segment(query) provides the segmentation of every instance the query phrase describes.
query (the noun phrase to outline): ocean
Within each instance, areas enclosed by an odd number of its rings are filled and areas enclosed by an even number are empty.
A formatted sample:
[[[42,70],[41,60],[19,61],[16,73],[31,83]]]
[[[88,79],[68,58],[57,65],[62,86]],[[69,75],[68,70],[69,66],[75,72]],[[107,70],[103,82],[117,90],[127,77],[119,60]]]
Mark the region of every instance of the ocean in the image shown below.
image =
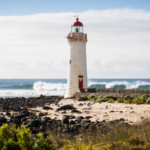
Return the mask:
[[[64,95],[66,90],[67,84],[67,79],[0,79],[0,97],[6,98],[7,97],[27,97],[38,96],[41,94],[49,96],[52,95]],[[123,89],[150,89],[150,79],[88,79],[88,87],[91,88],[104,88]]]

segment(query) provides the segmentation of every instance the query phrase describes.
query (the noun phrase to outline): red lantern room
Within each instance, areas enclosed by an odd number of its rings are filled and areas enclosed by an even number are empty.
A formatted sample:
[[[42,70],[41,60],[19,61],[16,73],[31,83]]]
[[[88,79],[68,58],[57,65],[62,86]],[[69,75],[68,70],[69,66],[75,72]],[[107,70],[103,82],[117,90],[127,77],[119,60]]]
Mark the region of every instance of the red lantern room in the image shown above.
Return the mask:
[[[79,18],[76,18],[76,23],[75,21],[71,27],[71,32],[74,32],[72,33],[77,32],[78,32],[82,33],[83,31],[83,25],[80,21],[79,23]]]

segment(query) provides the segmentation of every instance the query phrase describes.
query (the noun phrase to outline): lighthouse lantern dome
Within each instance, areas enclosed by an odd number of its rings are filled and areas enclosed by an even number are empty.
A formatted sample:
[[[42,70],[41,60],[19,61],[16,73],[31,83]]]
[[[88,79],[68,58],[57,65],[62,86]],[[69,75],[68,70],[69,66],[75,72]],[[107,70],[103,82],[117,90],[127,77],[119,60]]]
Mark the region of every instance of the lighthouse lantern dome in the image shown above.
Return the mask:
[[[71,30],[74,34],[74,32],[78,32],[82,33],[83,31],[83,25],[80,21],[79,23],[79,19],[77,17],[76,19],[76,23],[75,21],[71,27]]]

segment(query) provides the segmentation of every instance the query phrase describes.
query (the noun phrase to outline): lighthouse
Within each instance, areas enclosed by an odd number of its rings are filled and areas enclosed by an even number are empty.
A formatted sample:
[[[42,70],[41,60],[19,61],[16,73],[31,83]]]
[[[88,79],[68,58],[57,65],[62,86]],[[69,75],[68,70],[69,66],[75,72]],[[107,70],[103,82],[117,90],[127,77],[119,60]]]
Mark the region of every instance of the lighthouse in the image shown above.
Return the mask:
[[[86,54],[86,48],[87,38],[87,34],[84,33],[84,27],[82,23],[80,22],[78,17],[77,17],[75,22],[73,23],[71,27],[71,31],[67,37],[67,38],[69,45],[69,54],[68,67],[67,84],[67,88],[65,96],[66,98],[71,97],[77,92],[78,92],[83,88],[87,88],[87,71]]]

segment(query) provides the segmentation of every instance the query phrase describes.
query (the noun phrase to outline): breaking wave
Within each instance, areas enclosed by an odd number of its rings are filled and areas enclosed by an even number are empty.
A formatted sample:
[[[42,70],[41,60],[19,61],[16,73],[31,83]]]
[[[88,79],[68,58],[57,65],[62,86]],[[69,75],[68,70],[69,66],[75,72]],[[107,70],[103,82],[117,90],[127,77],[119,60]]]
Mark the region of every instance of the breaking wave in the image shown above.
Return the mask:
[[[1,84],[0,87],[0,97],[25,97],[40,96],[40,94],[47,95],[47,96],[54,95],[65,95],[66,90],[67,86],[66,80],[64,81],[59,81],[59,80],[55,82],[42,81],[38,81],[27,84],[18,84],[14,85],[15,81],[12,85],[5,84],[7,85]],[[118,82],[116,78],[116,80],[108,80],[98,79],[98,81],[92,79],[88,81],[88,87],[91,88],[105,88],[110,89],[108,88],[117,89],[150,89],[150,79],[149,81],[135,80],[128,80],[130,81],[125,80],[121,80],[121,82],[118,78]]]
[[[110,89],[108,88],[115,89],[150,89],[150,82],[140,81],[131,82],[125,81],[119,81],[103,82],[94,82],[90,80],[89,83],[89,88],[103,88]]]

